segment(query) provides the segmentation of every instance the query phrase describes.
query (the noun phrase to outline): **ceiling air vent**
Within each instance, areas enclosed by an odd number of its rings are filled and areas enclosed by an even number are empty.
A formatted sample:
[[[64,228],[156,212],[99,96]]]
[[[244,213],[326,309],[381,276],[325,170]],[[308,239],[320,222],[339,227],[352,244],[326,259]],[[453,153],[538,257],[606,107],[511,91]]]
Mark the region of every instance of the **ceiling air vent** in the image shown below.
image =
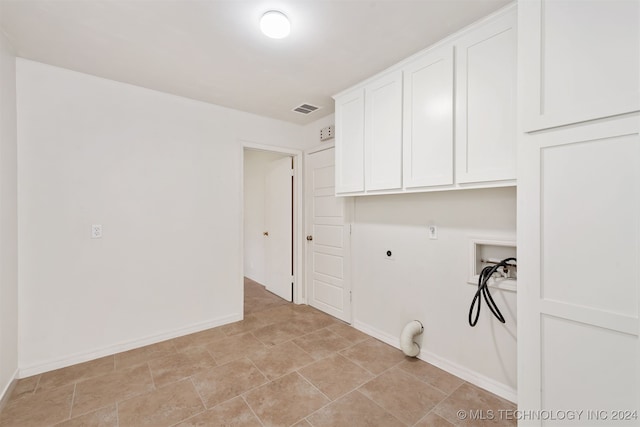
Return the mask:
[[[304,114],[309,114],[319,109],[321,107],[319,107],[305,103],[300,105],[293,109],[293,111]]]

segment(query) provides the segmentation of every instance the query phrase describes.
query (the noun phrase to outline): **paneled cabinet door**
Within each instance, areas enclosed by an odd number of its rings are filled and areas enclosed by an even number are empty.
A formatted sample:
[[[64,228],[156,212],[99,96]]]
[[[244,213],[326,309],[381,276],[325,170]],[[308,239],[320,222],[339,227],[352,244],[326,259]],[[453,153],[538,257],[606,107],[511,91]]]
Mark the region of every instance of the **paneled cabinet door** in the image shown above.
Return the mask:
[[[366,87],[365,92],[365,187],[366,191],[401,189],[402,185],[402,74],[400,70],[381,77]]]
[[[335,103],[336,136],[335,145],[336,164],[335,175],[335,188],[336,194],[360,193],[364,191],[364,89],[358,89],[336,98]]]
[[[523,106],[524,110],[524,130],[528,132],[622,114],[640,110],[639,54],[640,48],[640,0],[615,1],[605,0],[581,1],[543,0],[518,1],[519,15],[519,33],[522,40],[520,52]]]
[[[637,412],[640,407],[640,244],[640,123],[637,117],[629,117],[562,128],[552,131],[522,136],[519,147],[518,208],[518,284],[525,283],[518,290],[518,406],[527,410],[551,412],[560,408],[585,408],[585,416],[576,425],[615,425],[638,426]],[[606,408],[611,415],[614,408],[622,408],[623,419],[591,423],[586,413],[592,408]],[[561,423],[548,423],[535,418],[519,421],[517,426],[566,425]],[[597,264],[595,269],[586,267],[588,259]]]
[[[487,182],[505,180],[516,180],[516,81],[517,17],[515,6],[505,14],[469,32],[456,41],[456,183]]]
[[[404,87],[403,152],[404,188],[412,188],[453,184],[453,45],[447,45],[428,52],[403,68]]]

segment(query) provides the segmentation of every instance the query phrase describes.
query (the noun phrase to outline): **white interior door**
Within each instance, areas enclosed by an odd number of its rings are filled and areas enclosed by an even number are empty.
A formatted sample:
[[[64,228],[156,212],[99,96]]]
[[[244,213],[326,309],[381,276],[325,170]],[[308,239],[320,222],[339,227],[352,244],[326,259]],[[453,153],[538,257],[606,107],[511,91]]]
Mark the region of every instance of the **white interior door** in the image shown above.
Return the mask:
[[[267,167],[265,187],[265,230],[264,235],[265,241],[266,281],[265,285],[267,290],[287,300],[292,301],[292,288],[293,284],[292,265],[292,228],[293,223],[292,214],[292,171],[292,160],[289,156],[272,162]]]
[[[350,243],[350,228],[349,223],[353,202],[351,198],[335,197],[334,148],[306,155],[305,184],[307,244],[306,249],[306,279],[308,304],[346,322],[351,322],[350,265],[349,261]]]

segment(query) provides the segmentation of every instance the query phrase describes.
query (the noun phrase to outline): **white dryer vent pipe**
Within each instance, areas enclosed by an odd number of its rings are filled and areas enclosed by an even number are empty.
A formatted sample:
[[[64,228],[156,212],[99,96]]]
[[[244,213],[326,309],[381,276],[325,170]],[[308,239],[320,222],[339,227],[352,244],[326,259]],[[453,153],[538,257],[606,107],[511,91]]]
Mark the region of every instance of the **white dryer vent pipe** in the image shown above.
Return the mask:
[[[414,337],[420,334],[425,330],[421,322],[417,320],[413,320],[406,325],[403,330],[401,334],[400,341],[400,346],[403,352],[408,356],[412,357],[416,357],[420,352],[420,348],[418,344],[414,341]]]

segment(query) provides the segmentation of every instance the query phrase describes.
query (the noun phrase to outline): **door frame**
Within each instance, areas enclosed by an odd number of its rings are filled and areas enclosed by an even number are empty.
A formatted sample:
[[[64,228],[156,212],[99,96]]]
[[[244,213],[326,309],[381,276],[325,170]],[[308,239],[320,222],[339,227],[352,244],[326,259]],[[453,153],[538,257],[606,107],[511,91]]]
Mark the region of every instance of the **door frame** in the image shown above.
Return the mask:
[[[351,295],[350,302],[350,318],[347,323],[352,324],[355,316],[353,292],[352,246],[352,236],[351,232],[353,225],[355,210],[355,197],[342,197],[345,202],[345,227],[347,224],[350,228],[350,235],[348,243],[348,248],[344,254],[344,260],[347,267],[346,269],[345,280],[348,284],[348,289]],[[310,259],[310,249],[306,244],[304,247],[304,260],[305,302],[309,304],[308,296],[310,291],[310,285],[306,267]],[[305,173],[307,168],[307,160],[308,156],[319,152],[334,148],[335,150],[335,141],[330,141],[319,146],[313,147],[304,151]],[[312,233],[309,229],[311,225],[307,219],[307,198],[311,196],[305,192],[305,198],[304,202],[305,210],[305,225],[304,223],[305,236]]]
[[[246,149],[271,152],[292,156],[293,162],[293,246],[292,250],[293,256],[293,279],[294,283],[293,294],[293,303],[298,304],[306,303],[302,290],[304,276],[302,246],[301,242],[303,230],[303,211],[302,204],[303,200],[302,183],[302,177],[303,151],[295,149],[257,143],[245,140],[240,140],[240,148],[239,152],[240,160],[240,192],[239,209],[241,219],[240,223],[239,238],[240,251],[239,256],[239,281],[238,285],[241,291],[239,304],[240,312],[244,318],[244,211],[244,153]]]

